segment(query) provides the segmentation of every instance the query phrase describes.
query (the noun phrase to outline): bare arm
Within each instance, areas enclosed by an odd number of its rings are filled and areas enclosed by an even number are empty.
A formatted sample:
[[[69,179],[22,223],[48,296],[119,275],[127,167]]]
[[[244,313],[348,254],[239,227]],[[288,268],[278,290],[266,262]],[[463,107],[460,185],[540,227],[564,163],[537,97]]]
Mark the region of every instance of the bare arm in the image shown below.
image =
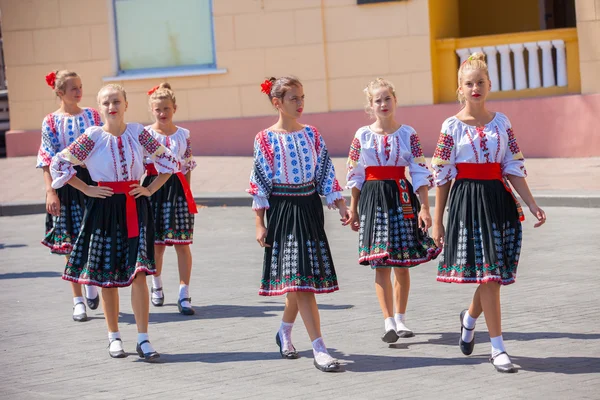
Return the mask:
[[[187,179],[188,184],[191,184],[191,171],[188,171],[185,175],[186,181]]]
[[[544,224],[546,220],[546,215],[544,211],[538,206],[528,186],[526,179],[522,177],[518,177],[514,175],[507,175],[508,179],[512,185],[528,207],[533,215],[537,218],[538,222],[533,226],[536,228]]]
[[[429,203],[428,192],[428,186],[423,185],[416,190],[418,194],[421,202],[421,204],[418,216],[418,220],[419,226],[423,231],[427,231],[432,224],[432,221],[429,208],[430,207]]]
[[[256,231],[256,239],[261,247],[272,247],[266,243],[267,230],[265,224],[264,220],[265,210],[264,208],[255,210],[256,215],[255,219]]]
[[[444,241],[445,231],[443,223],[443,218],[446,205],[451,184],[451,180],[443,185],[436,188],[435,214],[434,219],[432,237],[438,247],[443,245]]]
[[[43,177],[45,186],[46,194],[46,211],[50,214],[54,216],[60,216],[60,201],[57,194],[56,190],[51,186],[52,182],[52,179],[49,166],[42,167],[43,173]]]

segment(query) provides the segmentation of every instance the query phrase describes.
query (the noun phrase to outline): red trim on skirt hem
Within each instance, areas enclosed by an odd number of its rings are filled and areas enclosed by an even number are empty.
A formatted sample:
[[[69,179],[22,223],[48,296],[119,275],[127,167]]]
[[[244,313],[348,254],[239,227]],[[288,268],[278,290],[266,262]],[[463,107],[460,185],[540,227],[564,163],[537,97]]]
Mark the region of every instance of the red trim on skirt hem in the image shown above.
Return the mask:
[[[491,282],[496,282],[501,285],[509,285],[515,283],[516,278],[512,278],[507,280],[503,280],[502,278],[493,276],[489,277],[481,278],[463,278],[441,277],[439,276],[435,279],[439,282],[448,283],[471,284],[479,284]]]
[[[269,290],[259,289],[259,296],[279,296],[285,294],[289,292],[309,292],[317,294],[331,293],[340,289],[337,285],[332,287],[320,289],[316,289],[311,287],[298,287],[300,286],[289,287],[279,290]]]
[[[384,258],[388,257],[386,264],[374,266],[370,266],[373,268],[388,267],[413,267],[430,261],[434,259],[442,252],[442,248],[438,248],[434,250],[430,249],[427,250],[428,256],[424,258],[408,260],[389,260],[389,252],[373,255],[366,256],[359,258],[359,264],[370,261]]]
[[[189,245],[193,244],[193,240],[191,241],[180,241],[166,240],[164,241],[155,241],[154,243],[155,245],[164,246],[183,245]]]
[[[68,255],[72,252],[73,246],[72,244],[64,243],[63,243],[59,246],[58,246],[44,240],[40,242],[40,243],[45,246],[49,248],[50,248],[52,254]]]
[[[127,287],[131,285],[136,276],[140,272],[144,272],[148,275],[155,275],[157,270],[151,270],[144,266],[141,266],[136,268],[136,269],[128,281],[124,282],[100,282],[89,279],[85,279],[79,278],[74,277],[63,274],[61,279],[68,281],[83,284],[102,287],[103,288],[112,288]]]

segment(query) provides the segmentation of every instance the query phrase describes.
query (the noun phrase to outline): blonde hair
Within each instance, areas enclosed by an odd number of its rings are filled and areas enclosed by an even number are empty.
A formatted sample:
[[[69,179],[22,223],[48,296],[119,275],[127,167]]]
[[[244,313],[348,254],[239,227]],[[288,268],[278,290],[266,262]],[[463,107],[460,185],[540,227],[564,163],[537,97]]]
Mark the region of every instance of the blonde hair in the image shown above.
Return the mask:
[[[298,87],[302,87],[303,85],[297,77],[293,76],[284,76],[279,78],[271,77],[267,79],[271,84],[269,93],[265,93],[268,95],[270,101],[274,98],[284,99],[283,98],[288,90],[295,86]]]
[[[52,88],[57,97],[59,95],[59,91],[65,92],[67,80],[71,78],[80,78],[76,72],[68,70],[57,70],[52,72],[55,74],[54,85]]]
[[[376,79],[368,83],[366,87],[362,90],[365,94],[367,101],[365,105],[365,112],[372,118],[374,118],[374,114],[372,108],[373,94],[376,89],[383,88],[387,88],[391,93],[396,100],[396,95],[395,88],[392,82],[383,78],[376,78]]]
[[[97,97],[97,101],[99,105],[100,102],[99,97],[102,92],[107,89],[113,89],[119,92],[123,95],[125,101],[127,101],[127,97],[126,92],[123,86],[119,84],[115,83],[111,83],[104,85],[99,91]]]
[[[155,101],[165,100],[166,99],[171,100],[174,106],[176,106],[176,98],[170,84],[165,81],[158,86],[150,91],[149,96],[149,106]]]
[[[459,90],[463,76],[465,71],[478,70],[483,70],[489,81],[489,75],[487,63],[486,63],[484,54],[480,52],[475,52],[470,55],[460,66],[458,70],[458,87],[456,91],[457,97],[460,103],[464,104],[466,100]]]

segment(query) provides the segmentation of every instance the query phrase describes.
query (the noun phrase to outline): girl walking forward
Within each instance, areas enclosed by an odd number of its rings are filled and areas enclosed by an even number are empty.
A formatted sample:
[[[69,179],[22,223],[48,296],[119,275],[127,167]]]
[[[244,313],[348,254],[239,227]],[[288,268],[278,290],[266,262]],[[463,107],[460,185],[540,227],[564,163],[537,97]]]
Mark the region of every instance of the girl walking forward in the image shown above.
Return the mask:
[[[500,286],[514,283],[522,244],[522,212],[506,181],[506,177],[537,219],[536,228],[542,225],[546,219],[545,213],[536,203],[527,185],[523,156],[516,141],[509,119],[503,113],[490,111],[486,108],[485,101],[491,87],[487,67],[482,53],[474,53],[458,69],[458,97],[465,107],[456,115],[447,119],[442,126],[441,133],[432,162],[437,189],[433,236],[437,244],[444,247],[438,269],[437,281],[479,284],[469,308],[460,312],[461,334],[459,346],[464,355],[470,355],[474,348],[474,329],[477,318],[484,313],[491,341],[491,356],[490,361],[498,372],[517,372],[504,347],[501,325]],[[455,182],[450,193],[450,200],[447,231],[443,230],[443,215],[453,178]]]
[[[190,247],[193,241],[194,219],[197,209],[190,187],[191,172],[196,166],[192,153],[190,135],[189,130],[176,126],[173,122],[173,116],[177,109],[175,94],[168,83],[163,83],[148,92],[149,96],[149,104],[156,122],[145,128],[156,140],[169,149],[178,162],[179,167],[163,186],[152,195],[151,202],[153,210],[155,231],[154,242],[155,246],[156,274],[152,276],[152,294],[151,298],[153,306],[162,306],[164,302],[163,286],[161,274],[166,246],[174,246],[177,254],[180,281],[178,305],[179,312],[184,315],[192,315],[196,312],[191,305],[189,290],[192,266],[192,257]],[[153,163],[148,158],[146,166],[147,175],[142,186],[147,186],[157,178],[158,173]]]
[[[159,356],[150,343],[148,335],[149,300],[146,276],[155,274],[154,249],[154,227],[151,219],[151,210],[148,198],[163,184],[176,169],[177,162],[170,152],[148,133],[141,124],[124,123],[124,114],[127,107],[126,94],[121,85],[111,84],[102,88],[98,94],[98,102],[105,125],[101,127],[90,127],[73,143],[53,158],[51,168],[54,189],[68,184],[81,191],[89,197],[81,229],[62,279],[102,287],[102,303],[108,329],[109,355],[114,358],[126,357],[118,328],[119,296],[117,288],[132,285],[131,300],[138,331],[137,354],[146,361],[155,361]],[[144,172],[143,160],[145,156],[151,157],[159,173],[159,177],[146,188],[138,184]],[[74,165],[86,165],[93,180],[98,182],[98,186],[89,186],[77,177]]]
[[[395,119],[396,96],[393,84],[386,80],[379,78],[369,83],[365,90],[367,100],[367,112],[377,119],[373,124],[360,128],[353,139],[348,160],[347,188],[352,189],[351,213],[352,217],[351,228],[359,233],[359,263],[375,269],[376,292],[384,318],[385,333],[381,339],[387,343],[396,342],[399,337],[411,337],[415,334],[404,324],[410,286],[409,268],[436,258],[440,251],[426,232],[432,224],[429,211],[428,190],[432,183],[432,176],[426,166],[418,135],[412,127],[398,123]],[[408,167],[413,185],[406,180],[406,167]],[[394,270],[395,282],[393,291],[390,276]],[[419,194],[420,202],[415,193]]]
[[[52,178],[50,172],[50,165],[53,157],[72,143],[89,127],[101,125],[100,117],[97,111],[91,108],[80,108],[78,104],[81,100],[83,91],[81,78],[74,71],[63,70],[50,72],[46,77],[46,82],[60,100],[60,106],[58,110],[47,115],[44,119],[42,125],[42,138],[37,160],[36,168],[42,168],[46,191],[46,234],[41,243],[50,248],[51,253],[65,255],[68,259],[81,227],[86,198],[84,194],[69,186],[56,189],[52,188]],[[81,284],[70,282],[73,295],[73,320],[79,322],[88,320]],[[89,308],[95,310],[99,304],[98,289],[94,286],[86,285],[86,300]],[[83,166],[76,166],[75,170],[78,178],[89,185],[94,184],[87,169]]]
[[[263,272],[259,295],[272,296],[287,294],[285,307],[281,325],[276,337],[282,358],[292,359],[299,358],[291,339],[291,330],[299,311],[312,342],[315,367],[324,372],[340,371],[340,363],[329,355],[321,334],[320,319],[315,293],[328,293],[338,290],[337,278],[324,227],[324,212],[319,195],[325,196],[329,208],[337,208],[345,223],[349,222],[349,216],[333,166],[323,139],[315,127],[300,124],[297,120],[301,115],[304,107],[304,94],[302,85],[297,78],[287,76],[268,80],[261,85],[263,93],[267,94],[272,105],[278,110],[279,119],[276,124],[258,133],[254,145],[254,167],[251,175],[249,192],[254,198],[252,207],[256,214],[256,237],[260,246],[265,248]],[[264,222],[265,210],[267,221],[267,227]]]

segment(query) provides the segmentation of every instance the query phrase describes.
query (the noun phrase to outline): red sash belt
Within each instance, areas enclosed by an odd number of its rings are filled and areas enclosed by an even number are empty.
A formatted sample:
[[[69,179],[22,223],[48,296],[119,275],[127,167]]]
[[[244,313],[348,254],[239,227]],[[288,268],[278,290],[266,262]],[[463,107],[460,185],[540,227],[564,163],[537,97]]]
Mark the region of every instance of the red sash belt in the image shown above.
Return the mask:
[[[191,191],[190,186],[185,176],[182,172],[177,172],[176,175],[179,179],[183,188],[185,196],[187,201],[188,209],[189,213],[194,214],[198,213],[196,204],[194,200],[193,195]]]
[[[458,171],[456,179],[493,180],[498,180],[502,182],[505,188],[512,196],[516,204],[520,221],[524,221],[525,217],[520,204],[511,189],[506,179],[502,175],[501,163],[485,163],[481,164],[475,163],[456,163],[457,171]]]
[[[405,167],[401,166],[378,166],[374,167],[366,167],[366,181],[375,180],[391,180],[395,181],[398,187],[399,191],[403,214],[406,220],[415,218],[413,208],[411,203],[408,183],[406,180],[405,171]]]
[[[146,172],[147,176],[157,176],[158,174],[158,172],[155,167],[154,164],[146,164],[145,167]]]
[[[126,219],[128,238],[139,237],[139,227],[137,211],[136,199],[128,193],[133,189],[130,185],[139,184],[139,181],[119,181],[117,182],[98,182],[98,186],[102,186],[111,188],[115,194],[125,194],[126,198]]]
[[[187,203],[188,207],[188,211],[192,214],[197,214],[197,207],[192,194],[190,186],[184,174],[178,171],[176,174],[183,188]],[[148,176],[157,176],[158,172],[153,164],[146,164],[145,167]]]

